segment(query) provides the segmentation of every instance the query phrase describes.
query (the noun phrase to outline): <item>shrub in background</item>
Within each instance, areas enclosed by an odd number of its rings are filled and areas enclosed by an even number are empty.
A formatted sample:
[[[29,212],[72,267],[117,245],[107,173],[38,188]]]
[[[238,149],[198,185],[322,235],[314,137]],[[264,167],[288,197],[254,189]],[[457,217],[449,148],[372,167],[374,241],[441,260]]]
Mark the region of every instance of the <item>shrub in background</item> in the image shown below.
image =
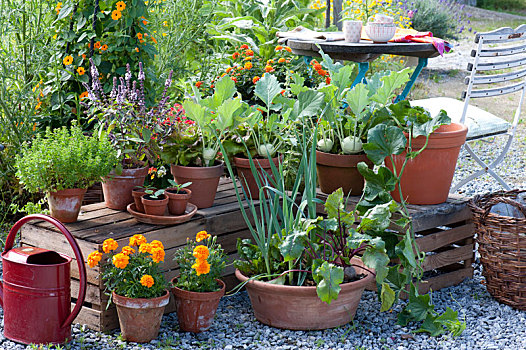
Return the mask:
[[[465,12],[463,4],[456,0],[414,0],[413,9],[409,9],[409,14],[412,20],[412,26],[415,30],[425,32],[429,31],[433,33],[433,36],[445,39],[456,39],[465,30],[471,31],[470,22],[471,14]]]

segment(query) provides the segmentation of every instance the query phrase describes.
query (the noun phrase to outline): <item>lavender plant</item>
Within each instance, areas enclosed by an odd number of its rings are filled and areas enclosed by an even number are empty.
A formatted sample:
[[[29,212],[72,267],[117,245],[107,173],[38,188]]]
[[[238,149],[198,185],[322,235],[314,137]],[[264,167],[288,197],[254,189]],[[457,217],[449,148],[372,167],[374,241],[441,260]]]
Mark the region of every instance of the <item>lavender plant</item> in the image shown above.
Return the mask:
[[[139,71],[137,80],[132,80],[132,75],[129,64],[127,64],[125,77],[113,78],[113,87],[109,94],[106,94],[99,80],[99,73],[91,58],[91,86],[85,83],[83,84],[88,93],[88,103],[82,102],[83,107],[89,108],[87,112],[91,117],[90,121],[96,120],[99,124],[96,128],[100,137],[107,136],[118,151],[122,167],[130,168],[143,166],[154,163],[158,158],[160,152],[158,140],[170,132],[165,126],[166,118],[170,118],[171,107],[168,103],[168,90],[172,82],[172,71],[166,80],[163,93],[157,105],[147,108],[144,85],[145,77],[142,63],[139,61]]]

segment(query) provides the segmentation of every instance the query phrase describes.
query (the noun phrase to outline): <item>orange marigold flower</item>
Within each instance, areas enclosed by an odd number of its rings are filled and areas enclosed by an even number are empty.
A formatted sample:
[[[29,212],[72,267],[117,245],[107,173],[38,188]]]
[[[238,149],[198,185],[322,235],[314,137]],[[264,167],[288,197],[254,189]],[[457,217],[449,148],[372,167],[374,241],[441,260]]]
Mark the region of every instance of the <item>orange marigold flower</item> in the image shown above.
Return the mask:
[[[116,9],[119,11],[123,11],[126,7],[126,5],[124,1],[118,1],[116,5]]]
[[[82,58],[85,59],[86,59],[86,55],[84,54],[82,54]]]
[[[254,58],[252,56],[248,56],[243,59],[246,61],[250,61]]]
[[[202,274],[208,274],[210,271],[210,264],[205,260],[203,260],[197,259],[195,264],[192,265],[192,269],[193,267],[196,271],[197,276],[201,275]]]
[[[142,253],[150,253],[152,252],[152,248],[151,244],[147,243],[142,243],[139,247],[139,252]]]
[[[252,56],[254,55],[254,51],[250,49],[246,49],[248,50],[245,50],[244,54],[247,56]]]
[[[259,76],[255,76],[255,78],[254,76],[252,80],[254,85],[255,84],[256,84],[258,80],[259,82],[260,78]]]
[[[154,284],[154,280],[152,276],[150,275],[144,275],[141,277],[140,284],[148,288],[151,288]]]
[[[222,73],[221,76],[222,77],[226,76],[228,74],[226,73]]]
[[[143,20],[142,22],[144,26],[145,24],[145,27],[148,23],[147,20]]]
[[[113,20],[118,20],[122,17],[122,13],[120,11],[116,10],[112,11],[112,12],[111,16]]]
[[[106,51],[108,49],[108,45],[105,44],[101,46],[101,50],[104,51]]]
[[[118,244],[114,239],[110,238],[108,239],[106,239],[103,243],[103,250],[105,253],[109,253],[109,252],[117,249],[118,248]]]
[[[85,73],[85,69],[82,67],[78,67],[77,69],[77,73],[80,75],[84,75]]]
[[[231,72],[233,68],[232,67],[228,67],[226,70],[226,72],[227,74]]]
[[[286,62],[286,59],[282,57],[283,58],[279,58],[278,63],[282,63]]]
[[[129,263],[129,256],[122,253],[119,253],[114,256],[113,257],[112,261],[114,266],[120,269],[124,269]]]
[[[279,45],[277,47],[276,45],[275,51],[279,51],[283,49],[283,46]]]
[[[102,258],[102,254],[98,251],[94,251],[88,255],[87,262],[88,266],[92,268],[96,266],[101,260]]]
[[[238,58],[240,56],[239,52],[234,52],[232,55],[232,59],[234,59],[234,60]]]
[[[267,62],[267,65],[270,65],[274,63],[274,60],[272,59],[268,59],[270,60],[267,60],[266,64]]]
[[[63,63],[63,64],[67,66],[67,65],[71,65],[73,61],[73,57],[69,55],[65,57],[64,56]]]
[[[101,45],[100,41],[96,41],[98,42],[95,42],[94,47],[95,49],[99,49],[101,46]]]
[[[285,46],[284,48],[287,52],[291,53],[289,52],[292,52],[291,48],[287,46]]]
[[[143,38],[143,34],[141,33],[137,33],[137,38],[140,40],[144,39]]]
[[[330,77],[326,77],[325,81],[328,86],[331,82],[331,78]]]
[[[129,246],[139,246],[142,244],[147,242],[146,238],[142,235],[140,234],[136,234],[131,237],[130,238],[129,242]]]
[[[323,76],[327,75],[327,71],[326,71],[322,69],[321,69],[317,71],[319,75]]]
[[[242,50],[245,49],[249,49],[248,45],[244,44],[240,46],[240,50],[241,48]]]
[[[203,230],[204,231],[199,231],[196,235],[196,240],[197,242],[201,242],[203,240],[207,239],[211,237],[211,235],[207,233],[207,232]]]
[[[161,242],[157,240],[153,240],[150,244],[152,247],[153,248],[159,248],[164,249],[164,247],[162,243],[163,242]]]
[[[313,68],[317,71],[321,70],[323,68],[321,64],[317,63],[316,62],[313,66]]]
[[[129,246],[125,246],[124,248],[123,246],[121,253],[126,255],[130,255],[136,252],[135,251],[135,250]]]
[[[265,72],[272,72],[274,70],[272,66],[268,65],[266,66],[265,67]]]
[[[198,259],[204,260],[208,258],[209,254],[209,251],[207,246],[203,245],[199,245],[195,247],[193,251],[193,256],[197,258]]]
[[[79,95],[79,99],[81,100],[87,97],[88,95],[88,93],[89,92],[85,91]]]
[[[202,86],[203,82],[201,81],[198,81],[198,83],[197,81],[195,85],[198,89],[199,88]]]
[[[151,257],[154,262],[157,263],[164,261],[165,253],[164,249],[160,248],[152,248],[151,253]]]
[[[247,69],[247,70],[252,68],[253,66],[253,64],[249,61],[245,63],[244,68]]]

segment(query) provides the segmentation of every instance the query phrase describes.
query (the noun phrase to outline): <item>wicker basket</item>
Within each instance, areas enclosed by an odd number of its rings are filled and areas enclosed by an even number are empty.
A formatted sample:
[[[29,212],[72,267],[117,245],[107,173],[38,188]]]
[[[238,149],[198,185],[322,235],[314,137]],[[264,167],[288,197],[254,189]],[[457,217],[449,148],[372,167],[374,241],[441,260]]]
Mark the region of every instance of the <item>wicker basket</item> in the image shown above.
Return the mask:
[[[521,310],[526,310],[526,219],[511,217],[490,213],[491,209],[495,204],[504,203],[517,207],[526,217],[526,206],[522,205],[514,200],[519,193],[526,192],[526,190],[516,190],[506,192],[502,191],[482,196],[477,196],[468,204],[473,212],[473,218],[475,226],[476,238],[483,268],[483,274],[486,279],[487,290],[496,300]]]

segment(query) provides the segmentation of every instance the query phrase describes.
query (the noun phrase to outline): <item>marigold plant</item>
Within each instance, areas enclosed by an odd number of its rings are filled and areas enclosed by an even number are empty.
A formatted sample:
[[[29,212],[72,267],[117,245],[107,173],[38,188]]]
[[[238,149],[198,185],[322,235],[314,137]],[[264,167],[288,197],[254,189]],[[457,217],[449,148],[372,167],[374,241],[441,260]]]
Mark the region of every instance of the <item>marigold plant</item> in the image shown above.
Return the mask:
[[[91,252],[86,260],[89,267],[94,268],[100,264],[101,268],[101,277],[105,284],[107,291],[114,292],[119,295],[131,298],[154,298],[163,295],[168,285],[163,275],[160,270],[159,265],[164,260],[165,254],[163,244],[159,241],[155,240],[149,243],[143,235],[135,235],[130,238],[129,245],[124,246],[119,250],[119,246],[117,242],[111,238],[104,241],[102,248],[105,254],[98,251]]]
[[[205,231],[201,231],[196,234],[195,241],[188,239],[185,247],[178,250],[175,254],[174,260],[180,265],[180,275],[177,279],[175,285],[179,288],[190,291],[197,292],[210,292],[217,291],[220,287],[216,281],[220,276],[226,265],[226,257],[224,251],[217,242],[217,237],[209,234]]]

